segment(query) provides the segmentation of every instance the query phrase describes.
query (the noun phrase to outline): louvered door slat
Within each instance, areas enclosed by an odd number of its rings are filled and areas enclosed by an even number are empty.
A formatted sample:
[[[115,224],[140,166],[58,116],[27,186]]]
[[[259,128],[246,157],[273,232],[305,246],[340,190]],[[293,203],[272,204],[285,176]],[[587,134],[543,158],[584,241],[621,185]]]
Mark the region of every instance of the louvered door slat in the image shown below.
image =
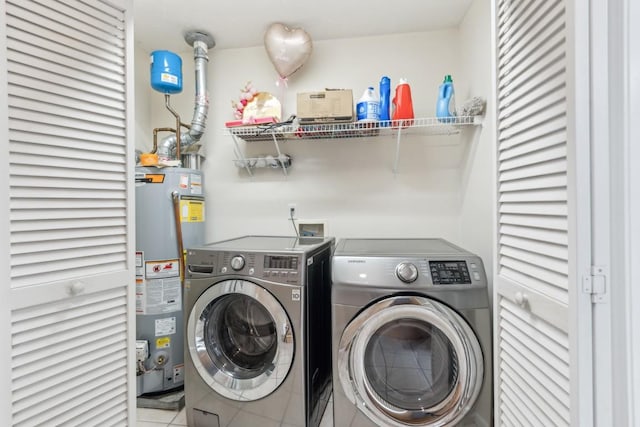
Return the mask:
[[[550,188],[566,187],[567,183],[566,175],[561,171],[558,173],[553,173],[541,176],[536,176],[509,181],[500,182],[498,190],[501,193],[523,191]]]
[[[558,377],[559,370],[544,371],[539,368],[538,364],[543,357],[530,358],[531,351],[531,347],[525,347],[511,346],[510,343],[519,343],[518,339],[506,333],[501,336],[504,338],[505,348],[509,347],[509,351],[505,352],[505,356],[504,360],[514,368],[524,371],[519,376],[527,376],[527,383],[535,383],[536,395],[543,395],[547,392],[551,391],[554,395],[564,396],[566,404],[569,400],[568,394],[569,384],[566,382],[560,386],[553,378]],[[557,401],[548,401],[547,404],[558,412],[564,412],[567,405],[563,405]],[[550,352],[546,352],[539,354],[546,357]],[[560,363],[554,360],[552,362]],[[534,396],[534,393],[529,394]]]
[[[501,182],[524,179],[525,178],[540,177],[566,172],[566,163],[565,159],[558,159],[543,163],[536,163],[518,168],[519,169],[508,170],[500,173],[499,181]]]
[[[562,275],[565,272],[566,260],[549,257],[527,251],[505,246],[500,249],[500,254],[506,257],[522,260],[532,265],[544,266],[543,268]]]
[[[566,230],[553,230],[516,225],[516,226],[500,223],[499,233],[504,236],[512,236],[560,245],[566,246],[568,242],[567,234]]]
[[[550,110],[563,101],[565,95],[562,89],[563,82],[559,81],[561,79],[555,79],[546,83],[553,87],[548,88],[544,88],[537,91],[539,93],[528,93],[529,102],[514,103],[501,110],[501,129],[516,125],[543,111]]]
[[[42,141],[42,143],[52,140],[67,141],[66,148],[71,149],[77,148],[82,149],[84,145],[92,147],[102,144],[112,144],[117,146],[124,156],[124,149],[120,144],[122,140],[122,136],[111,135],[95,132],[90,128],[83,129],[79,128],[75,128],[53,127],[46,124],[29,122],[10,118],[10,143],[11,137],[14,133],[30,134],[35,141]]]
[[[59,115],[52,116],[50,113],[27,110],[19,100],[16,105],[10,105],[12,108],[12,120],[20,120],[31,123],[38,123],[53,127],[72,128],[77,128],[78,124],[82,122],[86,123],[88,115],[82,111],[78,111],[70,117],[66,117],[61,115],[67,111],[62,110]],[[120,137],[124,137],[124,129],[122,128],[123,122],[120,123],[120,126],[97,123],[87,123],[91,128],[93,132]]]
[[[62,198],[60,199],[46,199],[47,208],[52,209],[56,209],[67,210],[72,208],[83,209],[90,209],[101,208],[110,209],[114,208],[127,209],[126,200],[122,199],[98,200],[100,199],[84,199],[80,201]],[[33,199],[17,199],[12,201],[11,209],[21,210],[37,209],[41,207],[41,202]],[[16,236],[16,241],[20,241],[20,236]],[[61,238],[64,236],[59,236],[56,238]],[[69,236],[70,239],[75,236]],[[102,230],[97,230],[95,231],[99,232]]]
[[[123,36],[122,31],[114,31],[114,30],[122,27],[122,14],[124,13],[124,9],[118,4],[112,1],[100,0],[101,1],[87,0],[82,0],[78,1],[70,0],[60,0],[61,3],[69,5],[74,8],[78,8],[84,10],[87,14],[109,25],[104,29],[108,28],[111,33],[122,40]],[[77,3],[83,4],[81,8],[77,4]]]
[[[99,426],[106,426],[111,427],[122,426],[126,424],[127,415],[125,411],[118,405],[107,402],[101,408],[91,408],[93,409],[65,421],[68,425],[79,426],[85,426],[89,424],[93,424]]]
[[[28,133],[24,131],[14,131],[10,135],[12,141],[10,148],[16,159],[16,164],[22,165],[53,166],[89,169],[90,167],[86,162],[82,163],[76,161],[88,158],[95,159],[91,164],[91,168],[98,170],[112,170],[116,167],[122,171],[124,148],[114,143],[112,144],[105,140],[85,140],[61,137],[54,135],[43,135],[36,133]],[[70,160],[75,163],[66,163]]]
[[[60,3],[55,4],[61,10],[54,10],[49,7],[50,3],[35,0],[29,4],[29,8],[10,7],[7,11],[8,15],[22,21],[20,29],[42,38],[63,40],[66,46],[82,51],[89,51],[91,47],[100,51],[101,55],[109,53],[111,58],[117,58],[118,63],[123,63],[122,55],[123,41],[113,37],[109,40],[103,40],[95,36],[101,34],[100,29],[89,25],[77,18],[86,19],[86,15],[77,13],[74,9],[69,8]],[[8,25],[15,25],[14,21],[10,20]],[[93,24],[101,21],[92,20]]]
[[[530,387],[520,396],[528,398],[520,401],[516,407],[507,399],[502,399],[503,404],[508,405],[510,413],[521,414],[525,403],[531,408],[534,402],[538,402],[538,412],[542,412],[545,406],[551,407],[557,416],[551,424],[539,424],[543,425],[570,425],[569,402],[569,377],[570,373],[569,364],[568,344],[565,335],[552,326],[542,321],[531,324],[531,315],[505,299],[501,299],[499,307],[504,314],[501,320],[501,326],[500,349],[503,353],[505,362],[510,366],[511,375],[501,376],[503,386],[509,389],[533,382],[539,383],[537,387]],[[536,371],[539,375],[530,375]],[[528,378],[521,378],[525,373]],[[518,421],[522,420],[519,414]],[[543,401],[543,407],[539,407]]]
[[[12,85],[9,95],[27,100],[33,100],[53,107],[63,105],[75,110],[89,110],[95,114],[100,114],[108,118],[125,119],[122,108],[122,101],[118,102],[114,102],[111,106],[103,106],[101,103],[85,100],[74,99],[68,96],[68,92],[64,90],[64,95],[53,93],[46,93],[36,90],[31,87]],[[78,76],[73,75],[73,71],[66,74],[71,78],[78,80]]]
[[[550,17],[555,19],[549,20],[545,19],[541,26],[542,30],[539,34],[530,34],[524,39],[509,53],[503,54],[498,56],[498,65],[500,68],[500,72],[499,76],[501,80],[498,86],[500,91],[507,85],[511,83],[517,78],[524,78],[525,70],[529,67],[541,69],[549,65],[548,61],[556,56],[551,53],[564,39],[564,23],[560,17]]]
[[[96,190],[120,191],[125,189],[125,183],[121,181],[106,181],[94,180],[85,177],[80,179],[74,178],[64,178],[50,177],[45,181],[40,177],[36,176],[32,177],[26,176],[16,175],[11,183],[17,187],[30,188],[42,188],[44,194],[50,189],[89,189]]]
[[[525,5],[516,12],[515,10],[507,16],[512,17],[510,23],[504,22],[505,30],[500,33],[500,42],[499,46],[501,55],[504,56],[518,47],[513,45],[518,43],[522,44],[522,40],[529,35],[540,31],[541,29],[539,25],[541,17],[550,13],[554,7],[553,2],[542,2],[528,1]]]
[[[570,373],[568,347],[562,332],[550,325],[530,325],[531,318],[530,314],[505,300],[502,301],[503,316],[502,320],[505,327],[501,331],[501,336],[510,336],[511,340],[506,340],[505,345],[511,345],[521,353],[517,360],[524,358],[540,369],[545,364],[540,361],[549,361],[543,374],[544,381],[550,383],[550,387],[558,387],[564,393],[568,394],[570,387],[568,379]]]
[[[561,243],[557,243],[546,241],[538,241],[531,238],[524,233],[510,235],[502,233],[501,234],[498,244],[512,247],[525,249],[534,253],[546,254],[551,257],[568,260],[568,252],[566,244],[566,238],[558,239]],[[526,226],[521,229],[527,230]]]
[[[539,137],[547,136],[552,134],[565,132],[566,128],[566,117],[562,116],[550,120],[546,123],[541,123],[536,126],[536,128],[528,132],[524,132],[520,134],[513,134],[503,135],[499,132],[498,137],[500,145],[499,150],[503,150],[520,145],[521,144],[534,141]]]
[[[84,412],[84,407],[99,407],[108,402],[118,401],[121,403],[126,395],[127,389],[124,380],[117,382],[104,383],[104,385],[91,387],[88,385],[65,396],[64,403],[58,405],[54,402],[45,401],[40,403],[40,411],[32,408],[14,414],[15,426],[38,425],[64,425],[68,418],[76,417]]]
[[[527,51],[527,48],[533,47],[532,44],[546,39],[558,29],[549,24],[563,21],[556,18],[561,17],[563,6],[560,0],[550,1],[531,3],[529,7],[524,14],[523,12],[510,28],[510,32],[505,33],[504,42],[501,44],[499,58],[506,63],[517,60],[518,56]]]
[[[133,122],[130,110],[132,57],[131,15],[125,9],[132,4],[127,0],[6,0],[2,20],[6,51],[7,110],[9,213],[9,257],[11,300],[11,425],[16,426],[82,426],[131,425],[135,385],[130,384],[134,368],[129,349],[132,342],[133,276],[131,196],[134,188],[129,125]]]
[[[14,392],[18,398],[23,394],[29,396],[31,387],[54,387],[60,382],[60,378],[72,377],[75,375],[83,375],[83,373],[78,371],[78,366],[96,366],[103,363],[106,367],[112,364],[119,364],[122,359],[126,356],[126,350],[120,349],[121,350],[111,351],[107,350],[100,353],[89,353],[76,355],[73,360],[64,360],[56,366],[56,370],[51,370],[44,372],[40,372],[38,376],[30,375],[23,375],[14,377],[12,383]],[[23,370],[27,371],[28,367]]]
[[[499,10],[498,28],[499,38],[499,42],[501,47],[511,38],[514,26],[514,23],[534,5],[534,0],[517,0],[501,3]]]
[[[521,256],[518,258],[511,257],[509,251],[500,251],[503,267],[525,274],[539,282],[539,286],[529,285],[533,290],[537,290],[541,293],[547,293],[558,299],[565,296],[565,290],[568,289],[568,278],[566,274],[558,273],[551,271],[546,268],[529,262]],[[550,291],[550,286],[554,288]]]
[[[7,15],[8,37],[13,39],[14,35],[11,30],[16,29],[22,34],[26,42],[35,45],[40,44],[47,50],[56,51],[56,47],[60,51],[71,57],[77,56],[88,63],[98,64],[108,70],[116,70],[124,65],[122,40],[113,36],[108,44],[93,37],[95,30],[87,34],[77,30],[77,19],[57,12],[49,7],[43,6],[32,0],[24,3],[16,2],[9,2],[7,8]],[[53,4],[49,3],[53,7],[64,7],[59,3]]]
[[[503,371],[503,377],[510,379],[512,384],[517,385],[518,392],[529,397],[525,403],[536,415],[538,425],[554,426],[566,424],[566,421],[543,400],[539,396],[536,392],[535,382],[530,382],[530,376],[525,372],[512,368],[510,359],[505,359],[505,363],[502,365]]]
[[[112,74],[93,63],[87,63],[80,61],[76,58],[68,58],[56,52],[49,52],[38,46],[27,45],[23,40],[13,40],[8,43],[7,57],[15,64],[9,77],[14,85],[29,88],[34,85],[38,88],[46,92],[58,93],[69,98],[93,100],[100,104],[107,104],[111,102],[116,108],[121,107],[124,100],[122,89],[124,68]],[[24,51],[31,52],[28,56]]]
[[[500,224],[506,224],[529,228],[535,228],[555,230],[567,230],[568,222],[566,217],[545,216],[509,214],[502,214]]]
[[[32,168],[33,164],[25,163],[30,159],[30,155],[28,160],[26,158],[24,164],[16,164],[15,171],[16,176],[46,177],[62,179],[61,178],[90,181],[107,181],[113,183],[123,182],[122,175],[125,169],[125,165],[119,164],[100,164],[101,170],[93,168],[86,164],[75,160],[69,161],[62,167],[58,161],[54,168],[45,163],[38,168]],[[110,170],[103,170],[106,168]]]
[[[529,399],[527,399],[525,393],[518,387],[518,383],[508,376],[504,369],[504,364],[500,364],[500,369],[501,391],[505,397],[503,403],[509,403],[512,411],[518,414],[516,425],[520,425],[530,427],[538,427],[553,424],[547,423],[540,419],[540,415],[535,409]]]
[[[527,141],[511,147],[504,146],[498,155],[498,159],[501,163],[510,159],[527,154],[539,151],[544,149],[562,144],[566,141],[566,132],[557,132],[549,134],[542,135],[531,141]]]
[[[78,8],[71,2],[59,1],[56,6],[56,10],[53,19],[61,24],[61,31],[71,27],[74,32],[68,34],[73,34],[94,46],[101,51],[108,52],[116,55],[121,56],[126,43],[113,28],[117,28],[123,24],[114,16],[110,17],[105,14],[96,14],[95,9],[91,9],[91,14]],[[35,0],[39,5],[50,8],[50,0]]]
[[[87,243],[86,235],[83,238],[71,239],[67,237],[59,240],[45,240],[29,243],[16,244],[15,251],[16,254],[23,254],[67,250],[69,249],[82,250],[94,247],[119,247],[122,237],[121,233],[117,233],[112,235],[106,235],[101,236],[97,235],[92,236],[94,243],[92,244]]]
[[[533,214],[546,215],[552,215],[567,216],[567,208],[565,204],[561,202],[548,202],[544,203],[534,200],[527,203],[501,203],[499,211],[501,213]]]
[[[563,69],[566,66],[562,50],[559,46],[557,49],[557,57],[549,59],[550,65],[542,69],[539,74],[532,75],[527,74],[505,86],[502,92],[503,96],[501,97],[502,107],[499,113],[499,119],[504,119],[528,106],[530,102],[541,99],[548,95],[562,90],[565,83],[560,77]]]
[[[563,101],[549,106],[546,109],[537,111],[530,116],[524,119],[511,124],[506,123],[499,126],[500,133],[502,138],[508,138],[514,135],[523,133],[524,132],[535,132],[539,123],[548,122],[556,118],[561,118],[565,117],[566,111],[566,106]]]
[[[566,146],[563,142],[554,146],[548,147],[540,147],[540,149],[536,151],[526,152],[521,153],[519,156],[508,159],[504,159],[500,163],[499,169],[501,172],[511,170],[530,165],[549,162],[554,160],[566,158]]]
[[[499,202],[502,203],[533,202],[557,202],[565,200],[567,196],[565,188],[544,188],[546,189],[530,190],[525,190],[518,192],[504,192],[500,197]]]
[[[57,125],[64,125],[64,120],[84,120],[89,125],[108,126],[122,129],[125,124],[124,118],[121,111],[121,117],[116,118],[106,116],[98,111],[93,111],[87,108],[87,105],[78,105],[79,108],[70,106],[70,103],[65,103],[66,105],[49,104],[48,107],[57,109],[57,115],[60,119]],[[36,99],[21,98],[9,96],[9,104],[18,106],[22,109],[32,114],[40,110],[45,103],[42,99],[34,100]]]
[[[15,425],[34,425],[40,422],[48,422],[56,424],[54,420],[63,420],[80,399],[84,404],[86,395],[99,395],[97,388],[106,386],[102,393],[114,388],[123,388],[125,380],[122,373],[126,366],[126,288],[121,287],[113,290],[76,298],[72,301],[62,303],[41,305],[14,311],[12,318],[12,337],[13,404]],[[77,364],[83,361],[87,362],[86,370]],[[98,402],[92,402],[88,407],[97,406]]]
[[[60,405],[67,397],[59,393],[60,383],[48,384],[49,387],[45,387],[45,384],[37,384],[29,390],[20,390],[23,392],[31,394],[24,398],[19,394],[14,397],[15,409],[18,413],[28,410],[32,406],[36,406],[39,402],[44,401],[49,402],[52,407]],[[64,382],[65,387],[76,393],[84,387],[87,388],[85,384],[103,380],[118,380],[120,366],[116,365],[114,366],[104,366],[94,367],[86,372],[82,375]]]

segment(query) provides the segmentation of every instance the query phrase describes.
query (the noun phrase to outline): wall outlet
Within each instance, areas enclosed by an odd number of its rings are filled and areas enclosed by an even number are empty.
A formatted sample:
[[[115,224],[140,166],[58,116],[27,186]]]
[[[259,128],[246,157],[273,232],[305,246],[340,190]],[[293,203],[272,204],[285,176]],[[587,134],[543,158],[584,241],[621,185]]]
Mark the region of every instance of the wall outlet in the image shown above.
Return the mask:
[[[297,213],[297,207],[296,203],[289,203],[288,206],[288,213],[287,217],[291,219],[296,219]]]

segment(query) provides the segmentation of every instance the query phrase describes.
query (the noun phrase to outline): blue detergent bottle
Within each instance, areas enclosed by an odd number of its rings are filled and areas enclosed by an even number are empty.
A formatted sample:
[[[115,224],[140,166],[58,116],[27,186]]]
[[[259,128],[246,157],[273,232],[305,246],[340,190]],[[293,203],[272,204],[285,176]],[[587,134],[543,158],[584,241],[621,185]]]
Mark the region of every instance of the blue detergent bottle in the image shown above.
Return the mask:
[[[454,121],[455,112],[454,89],[451,75],[446,75],[443,82],[439,88],[439,94],[436,107],[436,116],[440,122],[448,123]]]
[[[390,78],[384,75],[381,79],[379,86],[380,96],[379,119],[381,121],[380,126],[385,127],[389,126],[390,116]]]

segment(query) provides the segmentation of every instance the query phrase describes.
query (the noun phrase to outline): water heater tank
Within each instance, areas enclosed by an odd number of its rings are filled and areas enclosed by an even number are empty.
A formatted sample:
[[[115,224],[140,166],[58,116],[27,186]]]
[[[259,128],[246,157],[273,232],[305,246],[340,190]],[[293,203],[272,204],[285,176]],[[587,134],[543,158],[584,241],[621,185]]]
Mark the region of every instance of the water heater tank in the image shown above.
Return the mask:
[[[204,212],[205,204],[202,171],[188,168],[159,168],[138,166],[136,170],[136,341],[148,343],[148,358],[139,363],[137,377],[138,395],[172,390],[183,385],[184,352],[183,300],[182,283],[180,275],[180,258],[175,217],[175,208],[172,192],[179,193],[179,213],[184,249],[204,244],[205,231]]]
[[[151,67],[151,85],[153,89],[161,93],[170,94],[180,93],[182,90],[182,61],[179,55],[166,50],[156,50],[151,53],[150,57]]]

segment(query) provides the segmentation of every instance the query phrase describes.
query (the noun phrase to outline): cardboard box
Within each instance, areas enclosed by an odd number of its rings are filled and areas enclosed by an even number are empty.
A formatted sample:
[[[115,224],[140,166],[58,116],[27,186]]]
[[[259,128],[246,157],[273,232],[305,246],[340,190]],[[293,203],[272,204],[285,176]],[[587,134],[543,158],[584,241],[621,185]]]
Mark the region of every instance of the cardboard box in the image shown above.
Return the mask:
[[[318,123],[346,123],[354,121],[353,97],[352,90],[338,89],[328,89],[324,91],[299,93],[297,95],[297,116],[301,124]]]

